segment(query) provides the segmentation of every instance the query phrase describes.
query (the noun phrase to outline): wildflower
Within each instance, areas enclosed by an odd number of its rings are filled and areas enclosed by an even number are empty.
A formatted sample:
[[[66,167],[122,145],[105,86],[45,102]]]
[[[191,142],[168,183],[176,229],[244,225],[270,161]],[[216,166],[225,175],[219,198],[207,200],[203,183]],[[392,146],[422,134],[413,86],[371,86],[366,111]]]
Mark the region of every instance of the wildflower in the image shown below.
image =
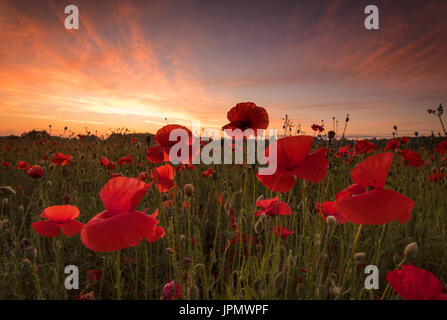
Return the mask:
[[[295,178],[301,178],[310,182],[317,183],[323,179],[327,173],[326,171],[329,163],[325,155],[327,148],[321,148],[312,153],[309,153],[313,143],[314,138],[310,136],[292,136],[279,139],[277,142],[277,169],[275,173],[271,175],[263,175],[257,174],[257,178],[270,190],[276,192],[288,192],[295,185]],[[269,147],[266,148],[266,155],[269,151]]]
[[[349,221],[357,224],[376,225],[386,223],[397,219],[400,223],[404,223],[411,218],[411,211],[414,206],[414,201],[397,192],[384,188],[387,176],[393,160],[394,154],[389,152],[385,152],[371,156],[364,160],[351,170],[351,179],[355,183],[337,194],[336,208],[343,217]]]
[[[447,295],[443,293],[443,285],[432,273],[423,269],[415,267],[410,264],[408,265],[402,265],[401,269],[389,271],[386,276],[386,280],[390,283],[391,287],[402,297],[406,300],[443,300],[447,299]]]
[[[408,149],[405,149],[401,151],[401,155],[406,164],[407,167],[419,167],[425,164],[425,162],[421,159],[421,155],[418,152],[414,151],[408,151]]]
[[[135,161],[134,160],[129,153],[127,156],[119,158],[119,161],[118,159],[117,163],[119,166],[123,166],[125,164],[131,164]]]
[[[276,236],[282,238],[280,239],[285,239],[296,232],[293,231],[291,230],[288,230],[286,227],[276,226],[274,228],[274,232]]]
[[[318,126],[320,125],[313,124],[311,127],[313,131],[317,131],[320,132],[324,131],[324,127],[322,126]]]
[[[377,146],[370,142],[366,140],[360,140],[355,144],[354,149],[353,156],[364,153],[367,154],[372,152],[378,148]]]
[[[64,235],[68,236],[72,236],[79,233],[84,226],[80,221],[73,220],[79,216],[79,209],[74,206],[68,205],[62,205],[60,206],[52,206],[44,209],[40,216],[46,220],[34,222],[32,225],[33,229],[42,236],[47,237],[54,237],[59,235],[61,229]]]
[[[279,200],[277,196],[275,198],[263,200],[260,200],[256,202],[256,206],[261,207],[263,208],[255,212],[255,216],[259,216],[263,214],[265,214],[269,216],[282,215],[291,215],[292,213],[291,209],[288,204],[284,202]]]
[[[266,129],[269,123],[269,119],[268,114],[264,108],[258,107],[255,103],[251,102],[247,102],[243,103],[239,103],[228,111],[227,116],[229,123],[222,127],[222,130],[229,129],[240,129],[243,131],[246,129],[251,129],[255,130],[260,129]]]
[[[152,169],[150,173],[150,178],[154,180],[149,184],[152,187],[155,183],[155,188],[160,192],[166,192],[174,188],[174,172],[172,166],[169,164],[165,164],[165,165],[158,167]]]
[[[212,168],[208,168],[207,170],[202,172],[202,176],[204,177],[208,177],[212,176],[215,172]]]
[[[172,131],[178,129],[185,130],[188,134],[190,138],[188,142],[189,147],[191,148],[192,142],[192,132],[184,126],[174,124],[172,125],[167,125],[158,130],[155,136],[155,140],[158,145],[148,148],[147,152],[146,157],[150,162],[155,163],[160,163],[164,161],[169,161],[169,155],[171,147],[175,145],[180,141],[180,136],[177,141],[170,141],[169,137]],[[180,155],[182,161],[189,160],[181,155]],[[187,162],[192,164],[192,161]],[[190,155],[191,158],[191,152]]]
[[[74,158],[72,156],[68,154],[63,154],[58,152],[54,154],[51,160],[51,162],[55,165],[66,165],[70,164],[70,160]]]
[[[181,286],[177,282],[177,284],[173,281],[170,282],[165,284],[162,289],[162,296],[164,300],[172,300],[181,298],[182,290]]]
[[[399,144],[400,144],[399,140],[395,139],[394,139],[387,141],[386,145],[385,150],[389,150],[393,151],[398,149],[399,148]]]
[[[22,170],[27,170],[30,166],[31,165],[27,162],[23,161],[19,161],[15,167],[14,168]]]
[[[106,252],[116,251],[121,249],[136,246],[144,238],[149,242],[153,242],[164,236],[165,232],[163,228],[157,227],[158,221],[156,218],[158,214],[158,209],[151,216],[135,209],[149,187],[149,186],[136,178],[118,177],[109,180],[101,190],[100,196],[105,206],[106,210],[93,217],[84,227],[81,232],[81,239],[85,246],[93,251]]]
[[[336,207],[336,201],[330,202],[332,201],[325,201],[322,206],[320,203],[316,203],[316,207],[318,211],[319,215],[320,213],[322,217],[329,225],[329,217],[333,217],[331,218],[336,220],[335,221],[341,224],[345,224],[346,220],[338,211]]]
[[[39,166],[37,165],[33,165],[32,168],[27,171],[28,176],[29,176],[35,179],[41,178],[44,174],[44,170]]]

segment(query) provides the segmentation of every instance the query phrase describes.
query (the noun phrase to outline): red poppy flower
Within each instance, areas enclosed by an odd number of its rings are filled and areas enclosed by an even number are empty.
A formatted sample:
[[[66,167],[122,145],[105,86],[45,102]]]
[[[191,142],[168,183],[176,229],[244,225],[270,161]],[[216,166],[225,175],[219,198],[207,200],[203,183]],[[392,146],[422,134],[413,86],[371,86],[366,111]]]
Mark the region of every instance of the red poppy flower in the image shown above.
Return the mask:
[[[155,183],[155,188],[160,192],[166,192],[174,188],[174,172],[172,166],[169,164],[165,164],[165,165],[158,167],[152,169],[150,173],[150,178],[154,180],[150,183],[151,188]]]
[[[104,186],[100,192],[100,196],[105,206],[106,210],[93,217],[84,227],[81,232],[81,239],[85,246],[91,250],[101,252],[110,252],[136,246],[144,238],[149,242],[153,242],[164,236],[165,232],[163,228],[157,227],[158,221],[156,218],[158,214],[158,210],[151,216],[135,209],[149,187],[149,186],[136,178],[118,177],[109,180]]]
[[[131,143],[136,143],[139,141],[135,138],[131,138]]]
[[[106,157],[102,157],[100,163],[109,170],[113,170],[115,167],[114,163],[110,161]]]
[[[3,167],[10,167],[11,166],[10,162],[6,161],[5,160],[2,164]]]
[[[351,150],[351,146],[349,143],[349,145],[341,147],[338,149],[338,153],[336,157],[339,158],[345,155],[348,156],[351,154],[350,148]]]
[[[407,167],[419,167],[425,164],[425,162],[421,159],[421,155],[418,152],[414,151],[408,151],[408,149],[405,149],[401,151],[401,155],[406,164]]]
[[[22,170],[25,170],[29,168],[30,166],[31,165],[27,162],[23,161],[19,161],[15,167],[14,168]]]
[[[344,218],[353,223],[367,225],[376,225],[386,223],[397,219],[400,223],[404,223],[411,218],[411,211],[414,206],[414,201],[397,192],[384,188],[387,176],[393,160],[394,154],[389,152],[372,155],[355,166],[351,171],[351,179],[355,183],[337,194],[336,208]]]
[[[119,161],[118,159],[117,164],[121,166],[125,164],[131,164],[135,161],[134,160],[130,155],[129,153],[127,156],[119,158]]]
[[[208,177],[212,176],[215,172],[212,168],[208,168],[207,170],[202,172],[202,176],[204,177]]]
[[[401,269],[389,271],[386,276],[386,279],[397,293],[406,300],[433,300],[446,299],[447,295],[443,295],[443,286],[440,280],[439,280],[430,272],[420,268],[415,267],[411,265],[402,265]]]
[[[403,136],[405,137],[401,137],[400,139],[400,143],[402,144],[406,144],[410,141],[409,137]]]
[[[291,209],[288,204],[284,202],[279,200],[277,196],[275,198],[263,200],[260,200],[256,202],[256,206],[262,207],[263,208],[255,212],[255,216],[259,216],[263,214],[265,214],[269,216],[282,215],[291,215],[292,213]]]
[[[44,170],[38,165],[33,165],[32,168],[27,171],[28,176],[29,176],[35,179],[41,178],[44,174]]]
[[[276,226],[274,228],[274,232],[277,237],[279,237],[283,239],[285,239],[296,232],[293,231],[291,230],[288,230],[286,227]]]
[[[69,164],[71,159],[73,159],[73,157],[72,156],[68,154],[63,154],[58,152],[54,154],[52,159],[51,160],[52,163],[56,165],[67,165]]]
[[[336,201],[333,202],[329,201],[325,201],[322,207],[320,203],[316,203],[316,207],[318,211],[319,215],[320,213],[325,222],[328,216],[333,216],[339,224],[343,224],[347,221],[346,220],[338,211],[336,207]]]
[[[282,138],[277,141],[277,169],[275,173],[271,175],[263,175],[257,174],[257,178],[270,190],[276,192],[287,192],[292,189],[295,183],[295,178],[301,178],[310,182],[317,183],[323,179],[327,173],[326,171],[329,163],[325,155],[327,148],[321,148],[312,153],[309,153],[313,143],[314,137],[308,136],[292,136]],[[266,149],[266,155],[269,155],[269,146]]]
[[[399,140],[395,139],[387,141],[386,145],[385,150],[391,150],[393,151],[398,149],[399,148],[399,144],[400,144]]]
[[[258,107],[255,103],[251,102],[247,102],[243,103],[239,103],[228,111],[227,116],[229,123],[222,127],[222,130],[229,129],[233,130],[236,129],[240,129],[243,131],[246,129],[251,129],[255,130],[260,129],[267,129],[269,122],[269,117],[267,112],[263,107]]]
[[[177,284],[173,281],[171,281],[163,286],[162,291],[162,296],[164,300],[172,300],[181,298],[182,290],[181,286],[177,282]]]
[[[320,132],[324,131],[324,127],[316,124],[313,124],[311,127],[313,131],[317,131]]]
[[[354,149],[353,156],[364,153],[367,154],[377,149],[378,147],[372,143],[366,140],[360,140],[355,144]]]
[[[447,145],[447,140],[446,140],[439,142],[437,146],[434,150],[436,152],[440,154],[442,154],[446,153]]]
[[[446,175],[442,172],[439,169],[437,172],[429,175],[429,181],[432,182],[440,182],[444,179]]]
[[[68,205],[62,205],[60,206],[52,206],[47,208],[41,213],[40,217],[47,219],[42,221],[34,222],[32,226],[36,232],[45,237],[54,237],[59,235],[61,229],[64,235],[68,236],[72,236],[79,233],[84,225],[80,222],[73,219],[79,216],[79,209],[74,206]]]
[[[175,145],[179,142],[181,138],[179,136],[176,141],[170,141],[169,138],[172,131],[176,129],[181,129],[186,131],[189,135],[188,148],[190,149],[193,142],[192,132],[184,126],[174,124],[172,125],[167,125],[158,130],[155,136],[155,140],[158,145],[148,148],[147,152],[146,157],[150,162],[155,163],[160,163],[164,161],[169,161],[169,155],[171,147]],[[192,153],[189,149],[189,162],[187,158],[180,154],[177,154],[181,160],[192,164]]]

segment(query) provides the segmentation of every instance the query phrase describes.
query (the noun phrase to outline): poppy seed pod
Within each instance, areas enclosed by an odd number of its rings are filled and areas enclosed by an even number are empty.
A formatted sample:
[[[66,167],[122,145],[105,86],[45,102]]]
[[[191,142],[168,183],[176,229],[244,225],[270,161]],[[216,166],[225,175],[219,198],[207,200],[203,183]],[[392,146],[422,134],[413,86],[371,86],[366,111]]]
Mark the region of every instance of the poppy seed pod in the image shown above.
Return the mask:
[[[188,300],[198,300],[200,299],[199,290],[197,286],[195,285],[191,285],[193,286],[188,287],[187,292],[187,296]]]
[[[186,184],[184,187],[184,192],[186,196],[191,197],[194,195],[194,186],[191,184]]]
[[[165,250],[167,254],[171,255],[174,254],[174,250],[171,248],[169,247],[168,246]]]
[[[331,131],[328,132],[328,138],[331,140],[335,137],[336,133],[335,132],[331,130]]]
[[[35,260],[37,256],[37,249],[33,247],[27,247],[29,248],[25,248],[24,253],[24,258],[29,260],[30,261],[35,261]]]
[[[326,220],[327,224],[330,226],[335,226],[337,222],[336,218],[333,216],[331,215],[327,217]]]
[[[360,264],[365,262],[366,254],[365,252],[358,252],[354,254],[354,263]]]
[[[410,257],[415,257],[417,253],[418,249],[418,246],[416,242],[413,242],[409,244],[405,247],[404,253],[405,257],[409,258]]]

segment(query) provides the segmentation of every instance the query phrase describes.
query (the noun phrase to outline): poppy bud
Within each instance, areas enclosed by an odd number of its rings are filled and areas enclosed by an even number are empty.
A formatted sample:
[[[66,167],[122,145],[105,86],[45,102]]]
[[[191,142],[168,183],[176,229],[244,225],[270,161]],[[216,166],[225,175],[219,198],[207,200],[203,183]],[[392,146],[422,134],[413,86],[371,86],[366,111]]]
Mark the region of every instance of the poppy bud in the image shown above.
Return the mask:
[[[444,166],[443,166],[442,167],[441,166],[439,170],[442,174],[443,173],[446,171]]]
[[[52,181],[50,180],[48,180],[46,184],[47,184],[47,187],[51,187],[52,185]]]
[[[359,252],[354,254],[354,263],[360,264],[365,262],[366,255],[367,254],[363,252]]]
[[[431,173],[433,173],[433,174],[437,172],[437,168],[436,167],[432,167],[431,169]]]
[[[21,204],[18,208],[19,213],[22,214],[24,211],[24,206],[22,205]]]
[[[330,226],[335,226],[337,222],[336,218],[333,216],[331,215],[327,217],[326,220],[327,224]]]
[[[335,132],[331,130],[331,131],[328,132],[328,138],[331,140],[335,137],[336,133]]]
[[[27,247],[30,243],[30,241],[26,238],[25,238],[21,240],[20,245],[20,246],[22,249]]]
[[[174,250],[171,248],[169,247],[165,249],[166,253],[170,255],[174,254]]]
[[[260,201],[264,199],[264,195],[260,195],[256,200],[256,202]]]
[[[9,202],[8,198],[4,198],[2,202],[2,206],[4,207],[8,206],[8,200]]]
[[[276,292],[280,291],[283,287],[285,279],[285,272],[283,271],[275,274],[273,278],[273,288]]]
[[[415,257],[417,253],[418,249],[418,246],[416,242],[412,242],[405,247],[404,254],[407,258],[411,257]]]
[[[264,229],[264,223],[262,217],[262,215],[255,224],[254,227],[255,233],[258,234],[262,233],[262,232]]]
[[[186,184],[184,187],[184,192],[186,196],[191,197],[193,196],[194,192],[194,186],[191,184]]]
[[[185,242],[186,240],[186,236],[182,234],[181,236],[180,234],[180,240],[181,242]]]
[[[29,260],[30,261],[35,261],[35,260],[37,256],[37,249],[33,247],[29,247],[24,250],[24,258]]]
[[[200,298],[199,294],[199,290],[197,286],[193,285],[187,289],[187,296],[188,300],[199,300]]]

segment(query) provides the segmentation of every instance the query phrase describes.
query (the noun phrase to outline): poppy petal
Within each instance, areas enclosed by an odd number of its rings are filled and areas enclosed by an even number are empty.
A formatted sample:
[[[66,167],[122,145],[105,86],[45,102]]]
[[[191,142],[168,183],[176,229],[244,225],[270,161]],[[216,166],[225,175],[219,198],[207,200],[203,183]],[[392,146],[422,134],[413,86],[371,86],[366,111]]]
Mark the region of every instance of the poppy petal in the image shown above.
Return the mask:
[[[326,147],[319,149],[307,156],[305,158],[296,168],[293,172],[297,177],[311,182],[316,183],[320,182],[326,175],[329,162],[325,155],[326,151]]]
[[[80,213],[78,208],[74,206],[70,205],[60,205],[56,206],[52,206],[45,209],[43,211],[41,214],[41,217],[57,222],[61,222],[69,220],[78,217]]]
[[[440,299],[442,298],[443,288],[441,281],[436,278],[432,273],[423,269],[415,267],[411,265],[403,265],[400,270],[393,270],[387,273],[386,279],[395,291],[406,300],[423,300]]]
[[[291,190],[295,183],[295,177],[292,175],[279,169],[277,169],[275,173],[271,175],[264,175],[256,174],[257,178],[270,190],[276,192],[287,192]]]
[[[359,164],[354,167],[351,171],[351,179],[357,184],[364,186],[369,186],[384,187],[385,185],[387,176],[393,160],[394,154],[390,152],[383,152],[385,153],[376,154],[371,156],[364,160]]]
[[[117,177],[109,180],[101,190],[100,195],[109,216],[135,211],[138,204],[146,192],[149,186],[139,179],[124,177]]]
[[[69,220],[60,224],[60,228],[62,232],[65,236],[72,236],[77,234],[80,233],[82,228],[83,228],[84,224],[78,221],[74,220]]]
[[[38,221],[33,223],[32,226],[35,231],[42,236],[47,237],[53,237],[58,236],[60,232],[59,225],[53,221],[49,220],[45,220],[43,221]]]
[[[160,146],[154,146],[149,148],[148,148],[146,156],[147,160],[153,163],[160,163],[164,161],[165,159],[165,155],[166,147]]]
[[[81,240],[87,248],[93,251],[102,252],[110,252],[136,246],[144,237],[150,237],[157,222],[156,219],[139,211],[121,214],[109,217],[106,211],[92,218],[81,230]]]
[[[411,217],[410,213],[414,206],[414,201],[411,199],[403,195],[392,190],[384,189],[378,189],[358,195],[344,198],[336,202],[337,209],[344,218],[353,223],[367,225],[377,225],[387,223],[396,219],[401,223],[408,221]]]

